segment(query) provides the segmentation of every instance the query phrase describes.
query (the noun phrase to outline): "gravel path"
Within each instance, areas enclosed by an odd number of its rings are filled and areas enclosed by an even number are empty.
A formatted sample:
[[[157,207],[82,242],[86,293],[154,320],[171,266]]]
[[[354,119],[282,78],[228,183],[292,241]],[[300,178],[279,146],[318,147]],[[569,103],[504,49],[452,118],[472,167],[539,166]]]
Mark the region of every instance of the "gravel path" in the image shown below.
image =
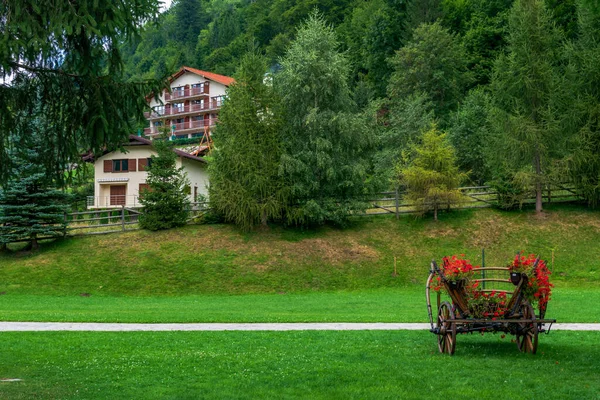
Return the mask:
[[[424,330],[429,329],[429,324],[425,323],[169,323],[155,324],[133,323],[68,323],[46,322],[0,322],[0,332],[29,331],[98,331],[105,332],[128,331],[293,331],[316,330],[331,330],[335,331],[348,330]],[[595,331],[600,331],[600,324],[586,323],[575,323],[569,324],[561,323],[552,325],[552,330]]]

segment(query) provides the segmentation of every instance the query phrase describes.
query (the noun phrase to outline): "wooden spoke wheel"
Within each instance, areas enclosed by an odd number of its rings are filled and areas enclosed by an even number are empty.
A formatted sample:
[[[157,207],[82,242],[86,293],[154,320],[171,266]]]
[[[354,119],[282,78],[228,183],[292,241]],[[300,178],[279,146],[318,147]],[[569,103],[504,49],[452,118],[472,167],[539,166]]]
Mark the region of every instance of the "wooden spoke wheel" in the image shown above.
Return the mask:
[[[456,341],[456,323],[454,322],[455,318],[454,312],[452,306],[449,302],[445,301],[440,306],[438,312],[437,323],[438,333],[437,337],[438,341],[438,348],[441,353],[454,354]]]
[[[533,307],[527,302],[521,305],[521,319],[530,320],[526,322],[518,323],[516,338],[516,342],[518,347],[521,352],[536,354],[538,343],[538,325],[536,322],[536,318]]]

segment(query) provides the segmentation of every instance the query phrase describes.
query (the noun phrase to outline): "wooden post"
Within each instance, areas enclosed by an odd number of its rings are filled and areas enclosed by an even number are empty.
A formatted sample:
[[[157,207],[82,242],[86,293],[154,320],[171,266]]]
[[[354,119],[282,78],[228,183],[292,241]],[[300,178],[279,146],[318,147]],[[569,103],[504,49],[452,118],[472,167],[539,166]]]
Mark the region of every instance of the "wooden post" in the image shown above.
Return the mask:
[[[481,271],[482,275],[482,279],[484,279],[482,282],[482,289],[485,289],[486,283],[485,279],[486,277],[485,269],[482,269]],[[486,249],[482,248],[482,268],[485,268],[485,250]]]
[[[125,231],[125,217],[124,210],[125,212],[125,207],[126,206],[122,205],[121,216],[122,230]]]
[[[396,218],[398,221],[399,217],[399,194],[398,185],[396,185],[395,190],[395,210]]]
[[[393,277],[396,277],[397,275],[397,258],[398,257],[394,256],[394,270]]]

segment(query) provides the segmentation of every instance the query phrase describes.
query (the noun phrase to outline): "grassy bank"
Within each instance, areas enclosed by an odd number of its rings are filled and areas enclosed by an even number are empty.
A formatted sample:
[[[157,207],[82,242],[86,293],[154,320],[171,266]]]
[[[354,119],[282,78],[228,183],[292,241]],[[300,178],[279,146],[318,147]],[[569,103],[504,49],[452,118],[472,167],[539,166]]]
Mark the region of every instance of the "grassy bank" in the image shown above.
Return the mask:
[[[573,206],[562,206],[548,211],[541,219],[530,212],[504,212],[490,209],[443,214],[439,223],[404,215],[398,222],[394,218],[370,217],[357,221],[350,229],[342,230],[327,228],[306,231],[280,228],[245,234],[228,225],[190,226],[175,230],[154,233],[143,231],[70,239],[44,245],[42,251],[35,253],[14,252],[0,255],[0,292],[10,294],[77,296],[81,294],[96,296],[141,296],[229,294],[290,293],[408,287],[422,284],[426,278],[429,262],[432,258],[440,259],[443,255],[466,253],[475,264],[480,262],[481,247],[486,247],[486,265],[504,265],[517,250],[539,253],[547,259],[554,272],[553,281],[563,287],[590,287],[600,276],[600,247],[596,244],[600,233],[600,213]],[[394,276],[394,256],[398,261]]]
[[[498,398],[593,399],[600,393],[600,364],[596,361],[600,356],[600,332],[556,332],[541,337],[538,355],[520,354],[509,338],[501,339],[500,335],[470,335],[458,337],[455,357],[438,354],[434,335],[418,332],[364,331],[360,332],[269,332],[75,333],[2,333],[3,350],[0,354],[0,377],[17,378],[23,381],[0,383],[0,398],[59,398],[63,399],[162,398],[192,399],[201,398],[253,399],[258,398],[321,398],[325,399],[372,398],[454,398],[459,392],[461,398]]]

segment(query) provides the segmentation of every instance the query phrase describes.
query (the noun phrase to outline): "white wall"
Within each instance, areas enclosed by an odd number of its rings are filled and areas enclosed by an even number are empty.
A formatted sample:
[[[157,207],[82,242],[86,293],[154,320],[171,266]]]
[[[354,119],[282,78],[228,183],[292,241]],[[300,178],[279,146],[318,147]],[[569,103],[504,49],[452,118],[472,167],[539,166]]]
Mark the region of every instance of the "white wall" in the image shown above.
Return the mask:
[[[104,161],[106,160],[150,158],[152,155],[156,155],[156,151],[149,145],[141,145],[137,146],[125,146],[127,153],[117,150],[100,157],[95,161],[94,168],[95,172],[94,181],[94,193],[95,199],[93,208],[97,208],[110,207],[110,185],[126,185],[126,206],[139,206],[139,185],[146,183],[147,172],[138,170],[139,165],[136,163],[136,172],[104,172]],[[178,168],[183,166],[189,180],[191,188],[190,201],[193,201],[194,186],[198,187],[198,194],[207,194],[208,176],[206,164],[198,161],[180,157],[177,157],[176,164]],[[103,183],[99,180],[108,180]],[[125,179],[127,181],[117,181]]]

